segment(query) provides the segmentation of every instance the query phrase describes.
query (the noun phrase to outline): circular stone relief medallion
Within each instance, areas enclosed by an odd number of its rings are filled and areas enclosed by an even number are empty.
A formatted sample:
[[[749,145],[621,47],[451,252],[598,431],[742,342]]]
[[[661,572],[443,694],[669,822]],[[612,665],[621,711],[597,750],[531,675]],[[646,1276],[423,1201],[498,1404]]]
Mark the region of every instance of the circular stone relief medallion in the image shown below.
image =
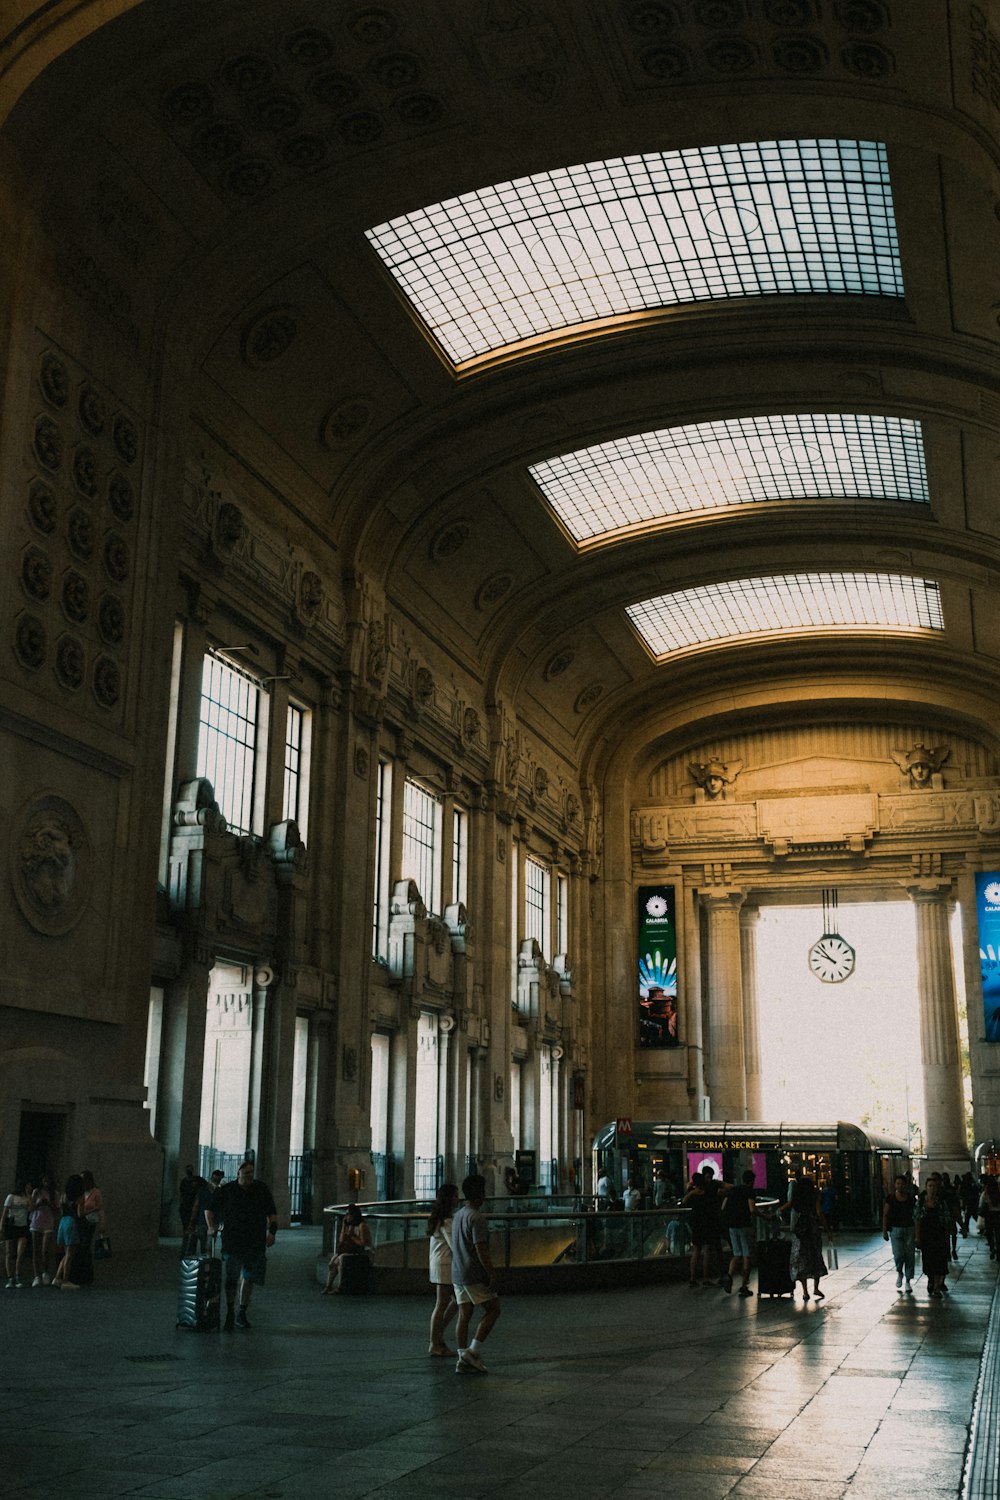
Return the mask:
[[[83,822],[74,808],[55,792],[42,792],[20,808],[13,821],[10,849],[10,873],[16,899],[24,917],[36,931],[49,936],[60,936],[71,930],[81,918],[86,907],[91,875],[92,851]]]

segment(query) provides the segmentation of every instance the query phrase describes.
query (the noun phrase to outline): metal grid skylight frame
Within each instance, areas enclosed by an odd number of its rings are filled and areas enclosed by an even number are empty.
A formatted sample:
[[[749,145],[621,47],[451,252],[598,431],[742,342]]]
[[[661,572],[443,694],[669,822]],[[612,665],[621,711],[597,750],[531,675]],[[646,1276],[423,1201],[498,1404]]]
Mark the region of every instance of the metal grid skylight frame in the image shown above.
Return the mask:
[[[681,303],[785,293],[830,293],[902,297],[903,287],[885,146],[871,141],[809,139],[741,143],[644,154],[572,166],[471,191],[373,227],[365,236],[455,365],[559,330]]]
[[[529,466],[529,472],[576,543],[586,543],[676,515],[767,500],[837,498],[925,503],[929,500],[921,426],[916,420],[857,414],[821,413],[743,417],[656,430],[606,442]]]
[[[831,632],[849,628],[877,631],[944,630],[939,587],[934,581],[912,576],[861,572],[823,572],[745,578],[709,584],[662,595],[626,607],[627,616],[652,654],[660,659],[673,652],[714,643],[785,631]]]

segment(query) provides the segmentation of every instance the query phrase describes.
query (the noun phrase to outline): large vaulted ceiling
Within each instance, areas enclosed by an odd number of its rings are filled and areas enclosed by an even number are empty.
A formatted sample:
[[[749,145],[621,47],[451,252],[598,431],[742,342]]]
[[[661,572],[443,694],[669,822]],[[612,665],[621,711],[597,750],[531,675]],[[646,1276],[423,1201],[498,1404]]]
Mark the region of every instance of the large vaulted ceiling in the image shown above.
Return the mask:
[[[553,744],[582,763],[633,736],[692,737],[732,715],[918,714],[989,726],[1000,668],[1000,524],[996,499],[1000,369],[992,256],[1000,157],[993,108],[976,94],[972,41],[935,0],[398,0],[393,4],[147,0],[141,5],[21,6],[3,52],[14,166],[63,256],[61,271],[116,332],[146,384],[187,366],[191,426],[246,461],[297,530],[385,584],[391,602],[491,693],[511,693]]]

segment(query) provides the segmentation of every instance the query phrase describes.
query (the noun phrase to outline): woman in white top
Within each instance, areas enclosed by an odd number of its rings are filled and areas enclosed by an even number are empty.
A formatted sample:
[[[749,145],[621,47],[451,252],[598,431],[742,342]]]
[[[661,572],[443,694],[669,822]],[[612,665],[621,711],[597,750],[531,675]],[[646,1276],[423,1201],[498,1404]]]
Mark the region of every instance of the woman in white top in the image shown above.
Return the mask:
[[[5,1244],[7,1280],[5,1289],[20,1288],[25,1284],[22,1274],[24,1261],[29,1245],[29,1221],[32,1187],[31,1183],[20,1180],[16,1183],[14,1192],[6,1196],[0,1218],[0,1230]]]
[[[430,1280],[435,1289],[436,1298],[431,1317],[429,1355],[433,1357],[451,1357],[454,1352],[444,1343],[444,1330],[458,1310],[452,1292],[452,1253],[451,1230],[452,1215],[460,1200],[460,1195],[456,1184],[444,1183],[438,1189],[428,1222]]]

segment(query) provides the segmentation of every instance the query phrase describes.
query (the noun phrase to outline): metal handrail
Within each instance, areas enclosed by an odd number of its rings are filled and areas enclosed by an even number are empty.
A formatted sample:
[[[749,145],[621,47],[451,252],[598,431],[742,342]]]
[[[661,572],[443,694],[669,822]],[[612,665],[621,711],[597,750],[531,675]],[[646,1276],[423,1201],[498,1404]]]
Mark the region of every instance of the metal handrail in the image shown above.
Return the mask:
[[[503,1199],[504,1208],[491,1208],[488,1199],[482,1208],[502,1246],[502,1258],[494,1252],[493,1261],[505,1269],[510,1269],[513,1236],[563,1225],[573,1229],[574,1245],[563,1250],[555,1263],[572,1249],[571,1262],[578,1265],[594,1260],[613,1261],[658,1259],[687,1253],[689,1237],[686,1225],[691,1210],[678,1202],[663,1207],[630,1211],[596,1211],[588,1197],[584,1208],[579,1197],[567,1201],[574,1205],[561,1210],[552,1206],[560,1200],[541,1198],[537,1212],[524,1209],[525,1199]],[[363,1210],[366,1220],[376,1228],[374,1251],[380,1250],[377,1226],[386,1226],[390,1232],[380,1241],[383,1248],[401,1249],[402,1269],[411,1267],[411,1245],[425,1244],[429,1206],[425,1200],[405,1200],[394,1206],[381,1203],[355,1205]],[[324,1208],[324,1245],[335,1244],[341,1218],[350,1205],[342,1204]],[[767,1238],[771,1233],[768,1218],[757,1218],[758,1238]],[[758,1199],[765,1212],[778,1204],[779,1199]],[[648,1232],[663,1225],[661,1235]],[[671,1234],[671,1222],[682,1227]]]

